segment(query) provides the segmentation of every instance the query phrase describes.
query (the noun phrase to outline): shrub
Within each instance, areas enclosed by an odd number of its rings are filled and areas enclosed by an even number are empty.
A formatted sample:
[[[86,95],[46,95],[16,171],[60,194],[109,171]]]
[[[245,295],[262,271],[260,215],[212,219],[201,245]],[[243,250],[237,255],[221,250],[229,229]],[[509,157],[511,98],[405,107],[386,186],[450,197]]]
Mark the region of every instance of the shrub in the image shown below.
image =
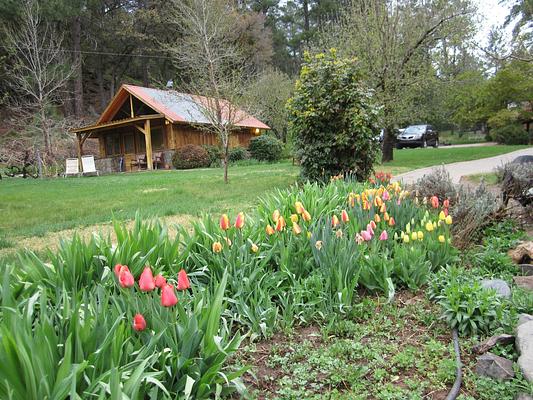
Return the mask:
[[[428,198],[435,195],[442,201],[446,199],[451,199],[455,198],[457,193],[448,171],[442,166],[435,168],[428,174],[417,180],[415,187],[418,195],[422,197]]]
[[[350,173],[360,180],[366,180],[372,171],[374,162],[379,152],[379,144],[373,140],[379,130],[377,125],[378,109],[373,103],[371,93],[363,83],[358,66],[354,59],[342,59],[336,56],[336,51],[333,49],[328,52],[312,56],[306,53],[299,80],[297,81],[294,94],[287,104],[289,115],[289,132],[295,139],[296,157],[300,160],[302,178],[314,181],[327,181],[333,176]]]
[[[239,161],[248,159],[250,158],[250,154],[245,148],[238,146],[229,149],[228,156],[228,160],[231,162]]]
[[[522,144],[528,144],[529,138],[528,132],[524,129],[522,125],[517,123],[515,123],[492,129],[491,134],[492,138],[497,142],[501,144],[513,145]]]
[[[220,165],[222,157],[222,151],[221,147],[214,145],[203,145],[202,147],[207,151],[209,158],[210,162],[210,166],[215,166],[213,167],[220,166]]]
[[[533,162],[517,163],[511,162],[513,163],[508,163],[496,169],[498,180],[501,184],[503,198],[505,205],[510,198],[514,198],[524,207],[533,202],[533,196],[529,192],[530,188],[533,187]]]
[[[262,135],[252,139],[249,146],[249,151],[254,159],[261,161],[275,161],[279,160],[282,154],[282,146],[281,142],[277,139],[269,135]]]
[[[177,149],[173,157],[172,162],[176,169],[185,169],[202,168],[210,166],[210,160],[209,155],[205,149],[198,145],[188,144]]]

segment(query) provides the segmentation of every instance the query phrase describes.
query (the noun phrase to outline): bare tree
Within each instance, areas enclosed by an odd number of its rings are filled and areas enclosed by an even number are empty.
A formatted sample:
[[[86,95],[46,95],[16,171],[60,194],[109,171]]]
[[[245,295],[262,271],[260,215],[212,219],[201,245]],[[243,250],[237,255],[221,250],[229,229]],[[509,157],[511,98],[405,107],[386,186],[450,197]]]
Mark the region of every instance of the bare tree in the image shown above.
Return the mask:
[[[59,90],[65,86],[75,70],[76,65],[69,65],[62,48],[63,37],[49,24],[43,21],[39,5],[36,0],[27,0],[22,7],[21,18],[6,29],[6,45],[12,53],[13,68],[8,73],[9,83],[18,97],[15,101],[21,110],[34,114],[38,119],[45,152],[48,157],[52,158],[52,127],[50,121],[49,109],[55,102],[59,101]]]
[[[228,183],[228,154],[230,137],[238,128],[238,124],[248,116],[242,110],[244,89],[252,74],[246,64],[246,60],[237,41],[235,27],[238,14],[232,3],[222,0],[176,0],[172,21],[178,28],[182,35],[178,44],[167,47],[182,70],[187,71],[187,81],[182,84],[184,90],[195,96],[196,103],[209,122],[201,127],[217,135],[223,148],[224,174],[224,181]]]

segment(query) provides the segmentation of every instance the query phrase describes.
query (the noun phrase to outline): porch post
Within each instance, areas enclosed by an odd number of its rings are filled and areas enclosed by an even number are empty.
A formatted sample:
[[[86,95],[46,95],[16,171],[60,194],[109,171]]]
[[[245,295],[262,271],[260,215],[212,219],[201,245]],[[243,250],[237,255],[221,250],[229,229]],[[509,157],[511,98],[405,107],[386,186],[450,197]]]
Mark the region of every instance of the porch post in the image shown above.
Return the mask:
[[[79,170],[81,173],[82,169],[82,164],[81,160],[82,154],[82,146],[81,133],[77,132],[79,133],[76,133],[77,139],[77,150],[78,160]]]
[[[144,130],[146,149],[146,153],[147,169],[149,170],[153,170],[152,151],[151,135],[150,120],[146,118],[144,125]]]

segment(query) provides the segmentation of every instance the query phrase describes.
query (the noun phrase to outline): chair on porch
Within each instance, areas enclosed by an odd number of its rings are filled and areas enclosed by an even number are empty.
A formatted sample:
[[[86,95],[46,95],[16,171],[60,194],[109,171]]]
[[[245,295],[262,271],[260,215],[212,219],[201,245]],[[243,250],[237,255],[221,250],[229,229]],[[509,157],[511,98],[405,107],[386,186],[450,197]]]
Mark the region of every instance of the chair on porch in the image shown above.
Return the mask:
[[[83,175],[90,174],[95,174],[99,177],[99,173],[96,169],[94,157],[93,155],[89,155],[85,156],[82,156],[81,159],[82,161]]]
[[[133,172],[133,167],[137,167],[137,170],[139,170],[143,169],[143,167],[147,168],[146,155],[146,154],[139,155],[137,154],[134,159],[131,160],[130,167]]]
[[[79,166],[79,160],[76,158],[67,158],[66,160],[66,164],[65,173],[64,171],[63,177],[68,177],[66,176],[74,175],[78,176],[80,175]]]
[[[163,157],[163,152],[154,152],[152,157],[154,169],[160,169],[163,165],[164,158]]]

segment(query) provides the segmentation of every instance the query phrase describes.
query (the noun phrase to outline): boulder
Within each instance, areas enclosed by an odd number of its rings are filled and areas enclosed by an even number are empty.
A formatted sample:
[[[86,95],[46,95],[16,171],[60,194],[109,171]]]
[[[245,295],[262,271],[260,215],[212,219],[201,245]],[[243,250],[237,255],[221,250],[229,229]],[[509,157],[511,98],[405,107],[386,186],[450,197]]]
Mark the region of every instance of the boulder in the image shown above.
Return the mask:
[[[477,358],[476,369],[476,373],[481,376],[484,376],[500,380],[508,380],[514,378],[513,361],[504,358],[496,355],[489,352]]]
[[[533,276],[517,276],[513,278],[513,279],[515,283],[518,287],[523,289],[526,290],[533,291]]]
[[[517,362],[525,378],[528,382],[533,382],[533,319],[518,326],[517,331],[515,344],[518,352],[520,355]]]
[[[515,249],[509,250],[508,254],[516,264],[526,264],[530,263],[533,259],[533,241],[527,241],[529,242],[524,242],[519,245]]]
[[[504,281],[500,279],[483,279],[481,282],[481,286],[486,289],[493,289],[495,290],[497,295],[501,297],[508,298],[511,296],[511,290],[508,284]]]
[[[518,315],[520,316],[519,317],[517,327],[525,323],[533,320],[533,316],[529,314],[522,313]]]

